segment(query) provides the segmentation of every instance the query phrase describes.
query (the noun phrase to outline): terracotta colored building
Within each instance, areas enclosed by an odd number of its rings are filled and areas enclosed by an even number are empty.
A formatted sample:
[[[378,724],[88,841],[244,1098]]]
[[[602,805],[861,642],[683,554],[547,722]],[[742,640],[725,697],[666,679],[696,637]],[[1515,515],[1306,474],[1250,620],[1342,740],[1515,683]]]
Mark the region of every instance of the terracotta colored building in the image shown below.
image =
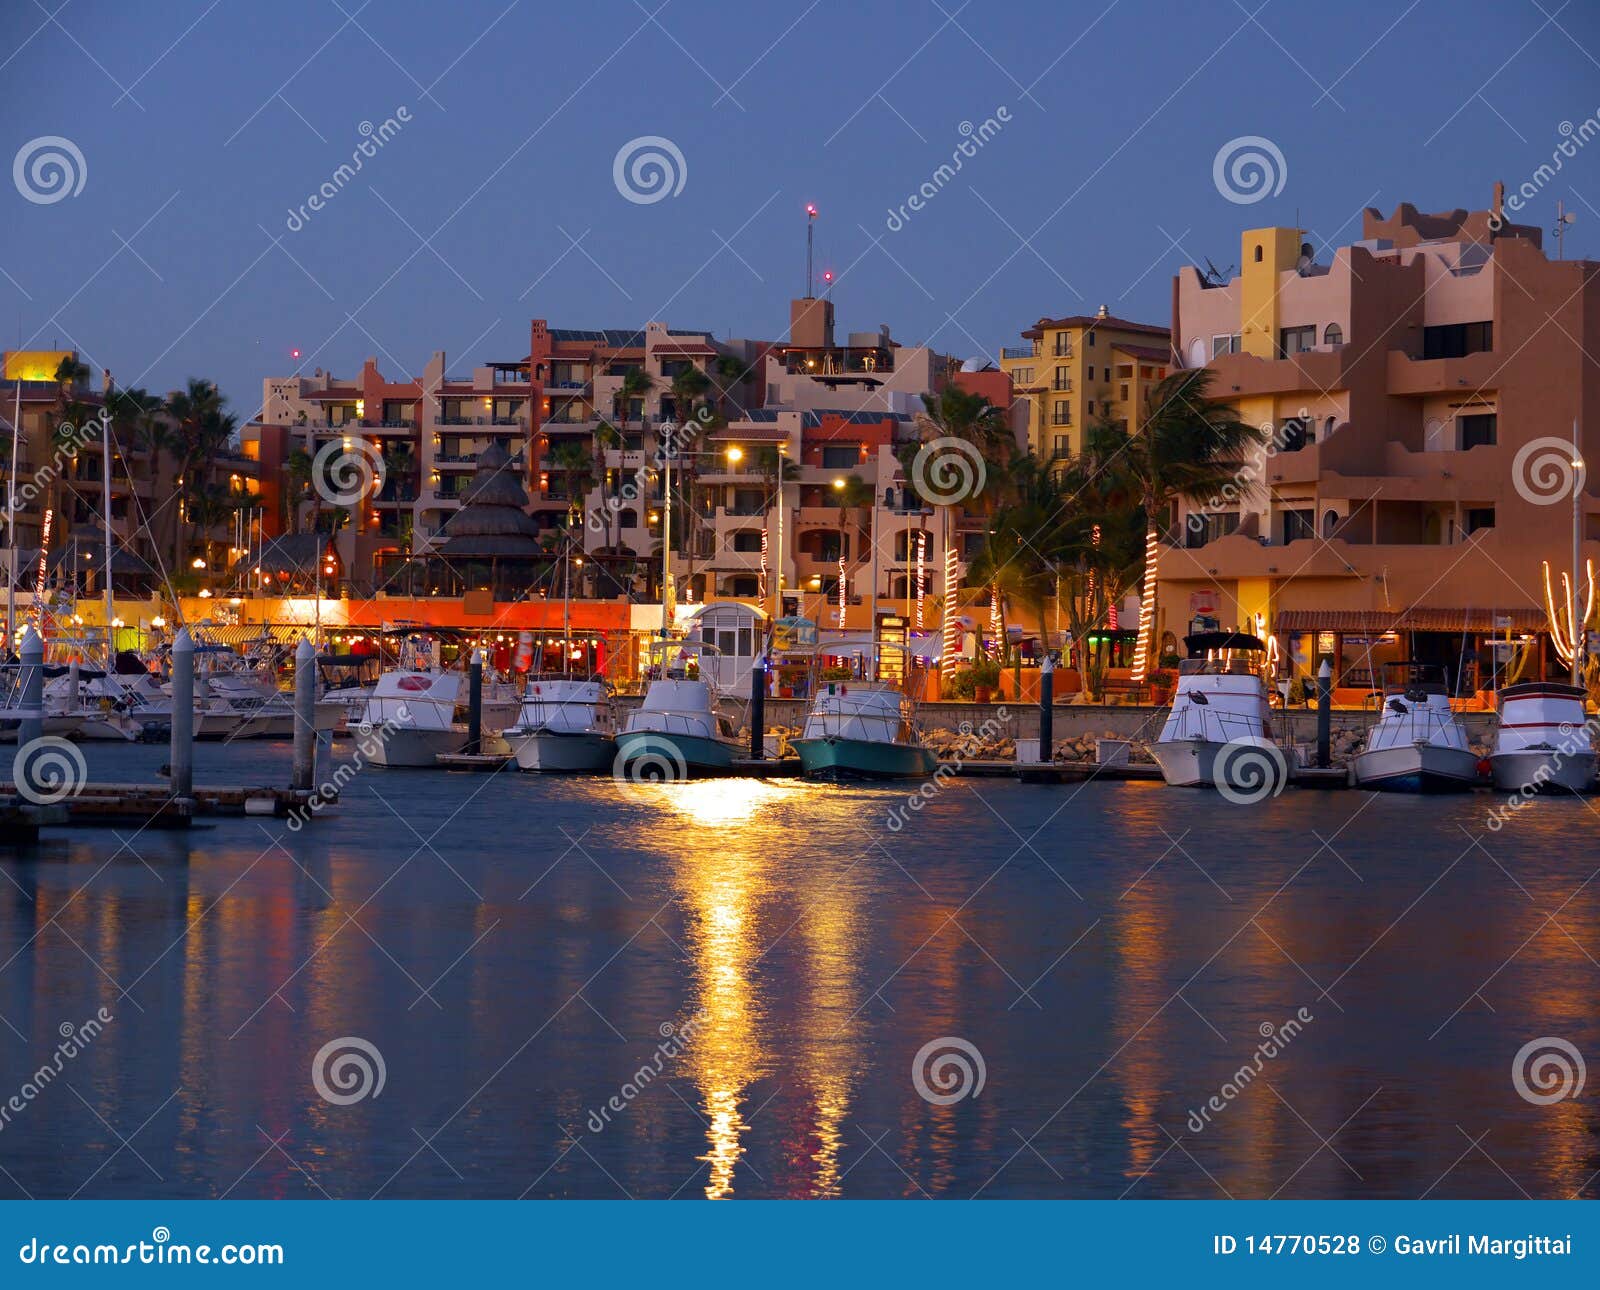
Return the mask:
[[[1310,672],[1331,658],[1340,686],[1357,692],[1381,681],[1381,664],[1407,658],[1444,665],[1461,694],[1490,689],[1510,678],[1565,673],[1547,634],[1543,569],[1550,562],[1559,599],[1559,573],[1572,565],[1574,510],[1570,485],[1575,421],[1582,458],[1600,461],[1600,264],[1548,259],[1536,228],[1506,224],[1493,209],[1424,214],[1403,203],[1390,217],[1367,210],[1361,240],[1323,256],[1294,228],[1261,228],[1242,233],[1239,276],[1220,284],[1187,267],[1175,279],[1172,345],[1185,367],[1211,366],[1215,394],[1233,400],[1244,420],[1264,428],[1271,440],[1224,495],[1178,506],[1159,568],[1158,626],[1170,649],[1197,619],[1267,631],[1279,641],[1286,674]],[[1577,510],[1585,557],[1600,558],[1600,507],[1591,478],[1581,489]]]

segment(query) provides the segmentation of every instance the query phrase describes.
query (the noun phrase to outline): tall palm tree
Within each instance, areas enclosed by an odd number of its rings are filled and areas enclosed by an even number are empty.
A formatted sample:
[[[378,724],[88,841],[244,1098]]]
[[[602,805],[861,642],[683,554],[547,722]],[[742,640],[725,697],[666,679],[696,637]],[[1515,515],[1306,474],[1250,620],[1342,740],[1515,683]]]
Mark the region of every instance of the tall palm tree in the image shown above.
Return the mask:
[[[564,473],[566,482],[566,494],[570,505],[575,502],[581,503],[593,486],[594,470],[594,458],[581,442],[569,441],[559,445],[552,454],[552,465],[555,470]]]
[[[869,525],[861,524],[860,513],[865,510],[869,518],[876,491],[858,475],[853,474],[837,482],[833,490],[833,499],[839,510],[840,519],[841,587],[848,579],[848,559],[846,553],[849,549],[848,522],[853,513],[856,517],[855,527],[858,538],[870,538]],[[856,542],[856,565],[860,566],[862,542]],[[840,626],[844,626],[842,616]]]
[[[1154,630],[1160,533],[1178,499],[1201,500],[1222,493],[1228,486],[1248,484],[1244,476],[1248,451],[1264,443],[1268,432],[1240,420],[1233,406],[1209,396],[1214,373],[1205,368],[1179,369],[1152,388],[1146,420],[1134,433],[1121,432],[1125,441],[1118,447],[1119,464],[1143,510],[1145,519],[1145,550],[1138,639],[1132,669],[1134,683],[1142,683],[1146,677]]]
[[[966,505],[978,509],[986,508],[1000,483],[1016,444],[1002,411],[982,396],[948,383],[936,394],[923,394],[923,409],[915,418],[921,442],[916,454],[928,451],[931,455],[920,471],[909,449],[901,461],[912,490],[939,506],[946,543],[953,543],[956,511]],[[971,473],[972,489],[958,488],[942,493],[937,490],[944,483],[937,466],[944,455],[959,477],[963,468]],[[986,465],[980,473],[953,447],[942,453],[932,447],[939,439],[953,439],[970,446]],[[955,613],[954,588],[941,586],[945,618]]]
[[[236,426],[236,418],[223,410],[226,401],[212,382],[190,377],[185,389],[169,396],[166,410],[174,423],[170,440],[177,475],[174,499],[176,508],[173,551],[175,569],[181,569],[187,566],[187,513],[191,497],[199,495],[205,462],[231,443]]]
[[[295,448],[287,456],[284,471],[287,486],[284,491],[282,500],[287,512],[285,525],[294,535],[301,532],[301,505],[310,493],[314,510],[311,530],[316,531],[317,511],[320,499],[311,488],[313,472],[313,458],[304,448]]]
[[[615,398],[615,413],[621,424],[622,436],[622,448],[626,449],[626,435],[633,402],[637,399],[641,404],[640,422],[643,426],[642,402],[655,386],[655,379],[642,368],[630,368],[624,374]],[[607,548],[614,550],[620,543],[620,505],[618,501],[622,487],[622,473],[620,469],[613,479],[612,504],[607,507]]]

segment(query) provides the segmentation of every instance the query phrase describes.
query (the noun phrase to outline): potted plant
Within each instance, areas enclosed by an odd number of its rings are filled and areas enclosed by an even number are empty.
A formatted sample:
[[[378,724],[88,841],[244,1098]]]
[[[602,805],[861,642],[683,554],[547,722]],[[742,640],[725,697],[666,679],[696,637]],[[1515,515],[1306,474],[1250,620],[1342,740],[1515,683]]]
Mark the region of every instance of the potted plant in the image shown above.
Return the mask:
[[[1168,703],[1176,680],[1175,673],[1163,667],[1149,674],[1150,697],[1153,705],[1163,706]]]
[[[979,659],[974,661],[970,669],[974,693],[975,702],[986,704],[991,702],[994,689],[999,684],[1001,669],[997,661],[990,659]]]

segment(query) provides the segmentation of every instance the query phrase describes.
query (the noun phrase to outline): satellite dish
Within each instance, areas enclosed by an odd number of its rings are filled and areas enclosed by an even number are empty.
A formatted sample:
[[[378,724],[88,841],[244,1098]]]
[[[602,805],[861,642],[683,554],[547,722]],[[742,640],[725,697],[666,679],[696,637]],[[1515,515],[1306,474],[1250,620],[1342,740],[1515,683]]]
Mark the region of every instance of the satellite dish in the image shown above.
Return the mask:
[[[964,361],[959,370],[964,373],[982,372],[989,364],[987,358],[981,355],[971,357]]]

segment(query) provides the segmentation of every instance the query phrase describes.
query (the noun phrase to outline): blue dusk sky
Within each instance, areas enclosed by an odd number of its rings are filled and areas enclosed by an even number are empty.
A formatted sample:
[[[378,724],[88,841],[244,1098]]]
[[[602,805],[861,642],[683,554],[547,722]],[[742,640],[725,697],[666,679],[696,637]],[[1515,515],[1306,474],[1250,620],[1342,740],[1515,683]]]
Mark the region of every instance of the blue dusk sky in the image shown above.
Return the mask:
[[[726,336],[780,338],[805,279],[805,203],[817,202],[817,272],[831,270],[841,332],[889,325],[897,339],[990,358],[1039,316],[1109,310],[1138,320],[1169,322],[1172,274],[1185,262],[1235,266],[1242,227],[1298,223],[1319,248],[1359,238],[1361,208],[1486,206],[1495,179],[1517,189],[1600,109],[1600,6],[1589,0],[1389,0],[1309,7],[1285,1],[962,3],[957,0],[822,0],[792,3],[343,0],[8,1],[0,109],[13,183],[0,192],[0,331],[5,347],[75,347],[122,382],[167,391],[192,375],[215,378],[242,417],[257,410],[262,377],[326,367],[348,376],[370,354],[390,376],[412,376],[441,348],[452,372],[525,355],[531,316],[565,327],[635,326],[653,318]],[[1551,228],[1558,198],[1576,212],[1566,255],[1600,253],[1600,137],[1546,178],[1521,218]],[[1264,158],[1268,176],[1246,160],[1229,193],[1228,147]]]

